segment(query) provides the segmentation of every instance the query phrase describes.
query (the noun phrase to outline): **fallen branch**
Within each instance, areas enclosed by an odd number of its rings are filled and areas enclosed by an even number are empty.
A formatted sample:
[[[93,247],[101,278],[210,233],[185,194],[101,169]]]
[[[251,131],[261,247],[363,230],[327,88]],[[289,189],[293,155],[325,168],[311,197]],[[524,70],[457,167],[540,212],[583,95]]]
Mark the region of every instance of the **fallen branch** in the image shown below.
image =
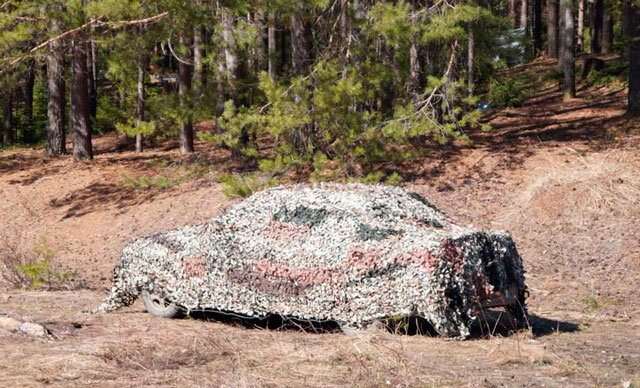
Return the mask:
[[[127,26],[145,24],[154,22],[168,16],[169,12],[165,12],[148,18],[127,21],[105,22],[101,21],[98,19],[93,19],[79,27],[66,31],[39,44],[24,54],[10,61],[6,67],[0,71],[0,75],[4,74],[7,70],[9,68],[13,66],[39,50],[57,41],[85,30],[92,26],[108,26],[115,29]]]
[[[443,78],[449,79],[455,62],[456,54],[456,49],[458,45],[458,41],[456,39],[451,46],[451,53],[449,63],[446,71]],[[427,99],[422,105],[424,106],[418,111],[422,114],[424,110],[430,106],[431,101],[435,95],[435,93],[441,88],[440,87],[435,87]]]

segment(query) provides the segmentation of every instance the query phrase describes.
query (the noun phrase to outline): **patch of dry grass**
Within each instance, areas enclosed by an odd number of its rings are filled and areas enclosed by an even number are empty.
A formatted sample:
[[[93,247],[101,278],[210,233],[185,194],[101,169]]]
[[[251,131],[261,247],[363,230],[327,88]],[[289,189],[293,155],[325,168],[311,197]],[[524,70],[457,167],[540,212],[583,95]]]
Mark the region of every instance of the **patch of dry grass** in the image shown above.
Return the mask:
[[[523,212],[517,212],[521,216],[537,216],[541,218],[555,219],[559,216],[564,215],[563,219],[569,222],[575,227],[583,230],[594,221],[602,217],[614,217],[620,222],[626,222],[624,218],[640,216],[640,176],[638,172],[640,161],[635,153],[613,151],[606,153],[596,153],[584,156],[572,149],[568,149],[573,156],[567,157],[564,166],[552,163],[539,167],[537,173],[538,177],[531,182],[516,200],[520,208],[527,209]]]
[[[29,278],[19,267],[28,263],[28,253],[24,250],[21,239],[19,234],[15,233],[5,233],[0,238],[0,287],[19,288],[26,287],[29,283]]]

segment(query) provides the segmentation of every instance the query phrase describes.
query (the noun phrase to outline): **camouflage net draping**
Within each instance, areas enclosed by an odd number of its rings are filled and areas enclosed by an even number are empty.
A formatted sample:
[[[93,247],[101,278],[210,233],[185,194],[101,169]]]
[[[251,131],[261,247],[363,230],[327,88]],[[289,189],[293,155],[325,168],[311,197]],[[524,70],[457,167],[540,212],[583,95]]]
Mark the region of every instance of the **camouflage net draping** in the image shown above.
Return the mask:
[[[114,271],[113,285],[110,295],[96,311],[107,312],[132,304],[142,291],[152,292],[189,311],[210,309],[253,317],[275,314],[309,320],[334,320],[347,325],[363,327],[377,320],[404,316],[420,316],[428,320],[441,335],[452,338],[467,337],[480,304],[489,294],[514,286],[525,291],[522,261],[510,236],[502,232],[484,232],[455,225],[423,197],[396,187],[354,184],[317,184],[273,188],[257,193],[232,207],[227,213],[202,225],[186,227],[134,240],[125,247]]]

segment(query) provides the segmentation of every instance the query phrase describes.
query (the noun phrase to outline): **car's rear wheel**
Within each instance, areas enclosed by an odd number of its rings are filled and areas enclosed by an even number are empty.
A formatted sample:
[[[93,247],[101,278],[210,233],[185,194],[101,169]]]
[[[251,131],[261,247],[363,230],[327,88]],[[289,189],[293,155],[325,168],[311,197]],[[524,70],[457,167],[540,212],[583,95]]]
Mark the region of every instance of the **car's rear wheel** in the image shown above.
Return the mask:
[[[182,315],[182,311],[179,306],[173,303],[168,302],[167,300],[155,294],[144,291],[141,295],[142,300],[146,310],[150,314],[157,317],[168,318],[174,318],[178,317]]]

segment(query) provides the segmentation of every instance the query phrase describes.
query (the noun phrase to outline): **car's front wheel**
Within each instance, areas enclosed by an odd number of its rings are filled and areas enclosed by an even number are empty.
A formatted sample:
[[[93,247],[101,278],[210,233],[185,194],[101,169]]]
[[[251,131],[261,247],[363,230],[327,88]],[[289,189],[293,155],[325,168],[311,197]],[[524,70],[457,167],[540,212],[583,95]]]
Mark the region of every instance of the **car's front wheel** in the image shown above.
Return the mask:
[[[175,318],[181,316],[183,312],[181,308],[175,304],[169,302],[163,298],[155,294],[144,291],[141,295],[142,300],[146,310],[150,314],[154,316],[165,318]]]

